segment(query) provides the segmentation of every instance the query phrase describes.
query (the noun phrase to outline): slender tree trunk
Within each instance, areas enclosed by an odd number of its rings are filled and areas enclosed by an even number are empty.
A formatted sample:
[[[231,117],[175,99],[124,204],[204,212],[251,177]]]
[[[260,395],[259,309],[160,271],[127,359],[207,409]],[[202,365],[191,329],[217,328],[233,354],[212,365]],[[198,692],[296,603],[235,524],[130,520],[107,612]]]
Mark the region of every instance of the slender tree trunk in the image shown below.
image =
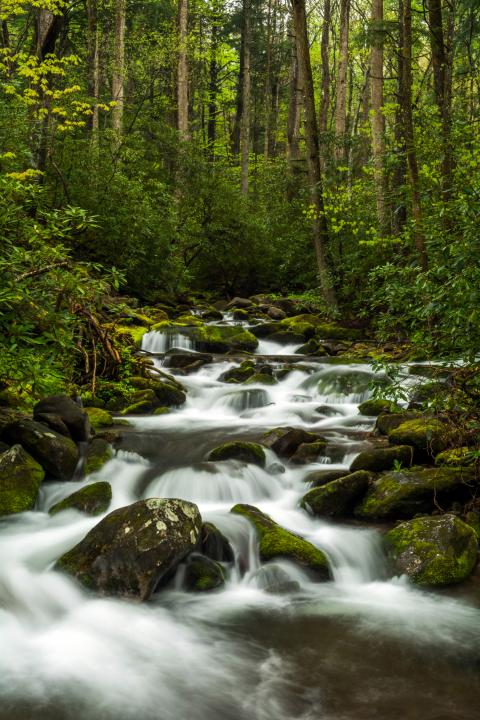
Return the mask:
[[[249,170],[250,125],[251,119],[251,69],[250,65],[251,57],[251,0],[244,0],[243,5],[243,45],[244,57],[242,91],[242,111],[240,127],[241,178],[241,191],[245,196],[248,192]]]
[[[188,93],[188,61],[187,57],[188,43],[188,0],[179,0],[178,11],[178,53],[177,76],[177,128],[181,139],[185,141],[189,139],[189,116]]]
[[[217,59],[218,45],[218,25],[219,19],[216,12],[212,20],[211,39],[209,67],[209,84],[208,107],[207,143],[210,162],[213,163],[215,158],[216,124],[217,108],[218,80],[218,63]]]
[[[373,34],[370,65],[372,118],[371,122],[374,175],[378,228],[380,236],[387,232],[387,211],[385,198],[386,190],[386,184],[384,160],[385,154],[385,124],[383,112],[383,68],[384,60],[383,37],[383,0],[372,0],[372,30]]]
[[[321,157],[322,167],[326,164],[326,154],[325,150],[326,142],[326,136],[328,129],[328,120],[330,108],[330,77],[329,54],[329,47],[331,19],[331,0],[324,0],[324,13],[321,40],[321,90],[319,120],[320,146],[322,149]]]
[[[264,136],[263,149],[264,159],[268,160],[269,155],[270,137],[270,116],[272,101],[272,80],[271,76],[272,62],[272,0],[268,0],[267,19],[266,55],[265,85],[264,94]]]
[[[341,161],[344,156],[345,147],[344,147],[346,124],[347,73],[348,61],[349,22],[350,6],[350,0],[340,0],[340,42],[336,91],[335,129],[335,133],[337,141],[336,153],[337,161]]]
[[[299,172],[301,163],[300,138],[300,122],[303,104],[303,82],[300,76],[295,35],[292,29],[291,40],[290,85],[289,104],[287,120],[287,160],[290,172],[295,177]]]
[[[442,176],[442,189],[444,201],[447,202],[451,198],[453,163],[453,149],[451,141],[451,61],[453,61],[453,28],[454,6],[453,1],[448,14],[448,22],[447,33],[444,32],[444,23],[441,0],[428,0],[428,13],[434,83],[434,91],[436,104],[439,112],[442,128],[442,150],[443,154],[441,166]]]
[[[329,240],[328,226],[324,208],[322,178],[320,162],[318,130],[308,36],[305,0],[292,0],[293,16],[299,66],[304,85],[305,119],[305,135],[311,197],[314,213],[314,245],[316,254],[321,290],[326,303],[332,308],[336,306],[336,300],[327,255]]]
[[[412,101],[412,19],[411,0],[399,0],[399,15],[401,26],[403,43],[401,48],[402,58],[402,94],[401,103],[403,114],[403,126],[408,170],[411,192],[411,205],[415,244],[422,269],[426,270],[428,265],[427,256],[424,237],[420,182],[417,157],[415,145]]]
[[[87,36],[88,54],[88,94],[93,100],[92,115],[90,119],[90,128],[93,133],[93,137],[96,138],[99,127],[99,114],[98,110],[99,94],[99,36],[97,12],[97,0],[87,0],[87,20],[88,32]]]
[[[112,127],[116,135],[117,142],[121,139],[123,127],[124,99],[125,59],[125,33],[126,11],[126,0],[115,0],[115,19],[114,42],[114,60],[112,76],[112,99],[116,104],[112,111]]]

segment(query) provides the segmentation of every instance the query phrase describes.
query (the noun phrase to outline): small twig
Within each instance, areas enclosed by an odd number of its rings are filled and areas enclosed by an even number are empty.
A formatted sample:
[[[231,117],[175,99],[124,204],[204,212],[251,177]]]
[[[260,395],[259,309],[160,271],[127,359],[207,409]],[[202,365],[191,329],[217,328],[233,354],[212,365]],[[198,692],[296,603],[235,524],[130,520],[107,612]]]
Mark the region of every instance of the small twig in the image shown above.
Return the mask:
[[[49,265],[42,268],[37,269],[26,272],[16,277],[14,281],[19,282],[25,279],[33,277],[37,277],[59,267],[64,267],[68,265],[70,261],[60,261]]]

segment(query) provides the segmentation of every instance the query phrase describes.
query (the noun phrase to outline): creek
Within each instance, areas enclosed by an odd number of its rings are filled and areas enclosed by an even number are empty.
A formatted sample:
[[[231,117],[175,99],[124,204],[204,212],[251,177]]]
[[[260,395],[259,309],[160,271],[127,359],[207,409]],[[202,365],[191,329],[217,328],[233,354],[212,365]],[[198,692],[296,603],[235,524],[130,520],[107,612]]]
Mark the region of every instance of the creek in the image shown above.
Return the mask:
[[[189,390],[184,406],[166,415],[132,417],[115,457],[98,472],[81,481],[44,483],[36,510],[2,520],[0,527],[0,720],[154,720],[408,720],[473,720],[478,718],[478,673],[480,666],[480,611],[475,578],[453,591],[427,592],[415,588],[404,578],[389,578],[378,528],[330,523],[310,516],[297,506],[307,487],[304,477],[314,469],[348,469],[356,454],[366,447],[375,420],[359,415],[358,404],[368,397],[372,370],[368,364],[341,365],[312,359],[301,361],[275,385],[238,386],[219,381],[220,375],[240,362],[225,358],[179,379]],[[212,522],[230,539],[237,560],[224,590],[194,594],[181,591],[178,576],[146,605],[93,597],[51,567],[57,558],[84,537],[99,520],[70,510],[49,517],[48,508],[78,488],[96,480],[110,481],[114,495],[109,511],[146,497],[178,497],[198,503],[203,519]],[[268,428],[291,425],[321,432],[328,440],[325,456],[305,466],[286,465],[283,473],[272,467],[279,459],[269,450],[266,469],[233,461],[204,463],[210,448],[229,439],[258,439]],[[237,502],[250,503],[321,548],[329,559],[333,580],[316,584],[303,570],[287,562],[260,564],[255,534],[248,521],[229,512]],[[274,364],[293,351],[264,341],[259,350]],[[173,344],[157,334],[146,339],[144,348],[154,353],[165,352]],[[288,581],[293,591],[277,595],[268,588]],[[161,354],[154,361],[161,368]]]

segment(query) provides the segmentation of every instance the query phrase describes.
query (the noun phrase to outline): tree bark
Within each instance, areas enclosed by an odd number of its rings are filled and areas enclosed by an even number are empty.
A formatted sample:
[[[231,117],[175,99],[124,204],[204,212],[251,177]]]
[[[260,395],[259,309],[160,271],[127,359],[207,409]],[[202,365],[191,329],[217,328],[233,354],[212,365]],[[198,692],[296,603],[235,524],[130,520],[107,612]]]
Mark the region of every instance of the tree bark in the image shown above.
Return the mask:
[[[335,133],[337,141],[336,154],[337,161],[341,161],[345,153],[346,110],[347,84],[348,52],[349,28],[350,0],[340,0],[340,39],[339,56],[336,89]]]
[[[320,160],[318,131],[308,37],[305,0],[292,0],[293,16],[299,66],[304,85],[305,119],[305,137],[307,149],[307,158],[311,198],[314,214],[314,244],[322,294],[327,305],[332,308],[336,307],[336,301],[330,269],[327,257],[329,238],[328,226],[325,214]]]
[[[300,125],[303,103],[303,82],[300,76],[296,42],[294,30],[291,30],[291,37],[290,89],[288,114],[287,119],[287,161],[292,178],[299,174],[301,168],[302,162],[300,146]]]
[[[213,163],[215,159],[216,126],[217,108],[218,80],[218,63],[217,59],[218,43],[218,24],[219,20],[218,13],[215,13],[212,19],[211,38],[209,66],[209,82],[208,105],[207,142],[210,162]]]
[[[126,10],[126,0],[115,0],[115,19],[114,42],[114,61],[112,75],[112,100],[116,103],[112,110],[112,127],[117,137],[117,141],[121,138],[123,127],[124,99],[125,51],[125,32]]]
[[[250,65],[251,59],[251,0],[243,0],[243,57],[242,110],[240,128],[241,181],[241,191],[245,196],[248,192],[249,174],[250,120],[251,122],[251,69]]]
[[[178,54],[177,77],[177,127],[181,140],[185,141],[189,139],[189,116],[188,93],[188,60],[187,56],[188,44],[188,0],[179,0],[178,11]]]
[[[401,25],[402,46],[400,50],[402,55],[402,93],[401,102],[403,118],[403,129],[411,194],[411,206],[415,244],[422,269],[426,270],[428,266],[427,254],[424,237],[420,182],[417,157],[415,145],[412,101],[412,19],[411,0],[399,0],[399,17]]]
[[[372,147],[378,230],[381,237],[387,232],[387,210],[385,198],[386,192],[386,184],[384,160],[385,154],[385,124],[383,112],[383,66],[384,62],[383,33],[383,0],[372,0],[372,43],[370,65],[370,80],[372,113],[371,117]]]
[[[99,37],[97,11],[97,0],[87,0],[87,41],[88,57],[87,61],[88,65],[88,93],[93,102],[92,115],[90,119],[90,127],[95,137],[99,127],[99,114],[98,110],[99,94]]]

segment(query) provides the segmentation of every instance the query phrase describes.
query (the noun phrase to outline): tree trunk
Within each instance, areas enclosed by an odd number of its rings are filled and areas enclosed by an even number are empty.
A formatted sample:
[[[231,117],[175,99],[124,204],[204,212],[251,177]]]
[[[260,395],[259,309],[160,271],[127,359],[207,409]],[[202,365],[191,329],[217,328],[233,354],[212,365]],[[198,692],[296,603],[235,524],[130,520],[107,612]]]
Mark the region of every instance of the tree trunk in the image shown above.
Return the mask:
[[[326,159],[325,154],[325,141],[328,128],[328,120],[330,108],[330,77],[329,54],[329,48],[331,17],[331,4],[330,0],[325,0],[324,5],[324,13],[321,40],[321,91],[319,117],[320,146],[323,150],[321,156],[322,166],[325,166]]]
[[[442,189],[444,201],[447,202],[451,198],[453,163],[453,150],[451,139],[451,64],[453,58],[453,21],[454,6],[453,3],[448,14],[450,22],[447,34],[449,42],[445,36],[441,0],[428,0],[428,13],[434,83],[434,94],[441,121],[442,131],[442,161],[441,165],[442,179]]]
[[[270,116],[272,100],[272,80],[271,76],[272,56],[272,0],[268,0],[267,19],[266,55],[265,87],[264,92],[264,130],[263,149],[264,159],[268,160],[269,155],[270,137]]]
[[[249,170],[250,123],[251,109],[251,71],[250,64],[251,42],[251,0],[244,0],[243,5],[243,62],[242,103],[242,110],[240,128],[241,179],[241,191],[245,196],[248,192]]]
[[[117,137],[117,141],[121,138],[123,126],[124,98],[124,77],[125,55],[125,32],[126,10],[126,0],[115,0],[115,20],[114,43],[114,62],[112,76],[112,100],[116,103],[112,110],[112,127]]]
[[[336,89],[335,133],[337,141],[336,153],[337,161],[341,161],[344,156],[345,147],[346,115],[347,79],[348,55],[350,1],[351,0],[340,0],[340,39],[339,56]]]
[[[290,77],[290,87],[289,104],[287,120],[287,161],[292,178],[299,174],[301,168],[302,162],[300,146],[300,122],[303,104],[303,82],[300,76],[296,42],[294,31],[292,30]]]
[[[99,91],[99,43],[97,11],[97,4],[96,0],[87,0],[87,23],[88,31],[87,35],[88,57],[87,61],[88,65],[88,93],[93,102],[92,115],[90,119],[90,127],[95,137],[99,127],[99,115],[98,111]]]
[[[328,226],[325,214],[319,148],[318,132],[313,83],[308,37],[305,0],[292,0],[293,16],[299,66],[304,85],[305,119],[305,135],[311,197],[314,213],[314,245],[316,254],[321,290],[326,303],[333,309],[336,305],[336,301],[329,264],[327,258],[327,251],[329,240]]]
[[[178,13],[178,54],[177,77],[177,127],[181,140],[185,141],[189,139],[189,120],[188,91],[188,61],[187,57],[188,43],[188,0],[179,0]]]
[[[425,271],[428,265],[423,228],[420,181],[414,136],[414,129],[412,103],[412,21],[411,0],[399,0],[399,17],[401,26],[402,44],[401,50],[402,58],[402,91],[401,104],[403,115],[403,128],[409,179],[411,191],[411,205],[415,245],[417,250],[420,264]]]
[[[372,34],[373,32],[370,66],[370,77],[372,116],[371,124],[372,136],[372,148],[378,228],[380,236],[384,235],[387,231],[387,212],[385,198],[386,185],[384,161],[385,153],[385,123],[383,113],[383,65],[384,61],[383,38],[383,0],[372,0]]]
[[[218,43],[218,23],[219,19],[216,13],[212,19],[211,38],[209,68],[209,82],[208,105],[207,142],[210,162],[213,163],[215,159],[216,126],[217,106],[218,82],[218,63],[217,59]]]

